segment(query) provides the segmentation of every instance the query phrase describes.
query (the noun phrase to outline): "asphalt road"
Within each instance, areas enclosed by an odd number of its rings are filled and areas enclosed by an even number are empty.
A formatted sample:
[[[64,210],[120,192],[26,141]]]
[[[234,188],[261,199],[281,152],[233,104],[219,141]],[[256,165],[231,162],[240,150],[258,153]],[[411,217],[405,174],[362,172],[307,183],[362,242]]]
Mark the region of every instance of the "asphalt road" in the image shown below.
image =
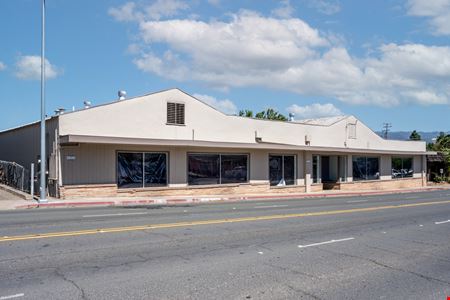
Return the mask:
[[[407,194],[360,197],[262,201],[194,206],[159,207],[40,209],[0,212],[0,300],[9,299],[446,299],[450,294],[450,190]]]

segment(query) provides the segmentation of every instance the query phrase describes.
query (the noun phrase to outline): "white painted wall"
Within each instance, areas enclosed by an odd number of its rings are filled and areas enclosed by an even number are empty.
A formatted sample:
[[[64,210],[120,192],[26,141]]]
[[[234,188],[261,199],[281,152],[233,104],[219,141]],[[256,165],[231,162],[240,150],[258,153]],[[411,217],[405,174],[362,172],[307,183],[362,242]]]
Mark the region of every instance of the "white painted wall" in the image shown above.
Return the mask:
[[[194,139],[198,141],[255,143],[255,133],[265,142],[269,142],[305,146],[305,135],[311,136],[311,146],[317,146],[324,147],[402,151],[413,151],[426,152],[425,142],[384,140],[362,123],[352,116],[342,120],[330,126],[309,125],[287,122],[260,120],[226,115],[177,89],[170,90],[71,113],[60,116],[60,135],[80,135],[135,138],[181,140],[190,140]],[[186,126],[166,125],[166,104],[169,101],[183,102],[186,106]],[[347,128],[348,123],[356,123],[357,139],[348,139]]]

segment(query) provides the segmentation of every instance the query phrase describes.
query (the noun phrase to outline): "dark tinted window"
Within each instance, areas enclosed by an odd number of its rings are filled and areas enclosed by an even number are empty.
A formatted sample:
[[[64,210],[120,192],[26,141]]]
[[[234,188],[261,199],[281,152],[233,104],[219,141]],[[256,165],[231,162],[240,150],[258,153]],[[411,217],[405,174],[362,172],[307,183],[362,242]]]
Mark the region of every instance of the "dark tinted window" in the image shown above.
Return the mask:
[[[167,176],[166,157],[166,153],[144,153],[144,175],[145,187],[158,186],[163,186],[167,185]]]
[[[117,177],[118,183],[118,187],[122,188],[143,187],[143,153],[118,153]]]
[[[217,154],[188,154],[188,185],[198,185],[219,184],[220,173],[219,170],[219,160],[220,156]]]
[[[379,169],[379,158],[375,157],[369,157],[353,156],[353,181],[364,180],[374,180],[380,178]]]
[[[283,177],[282,167],[283,161],[283,157],[281,156],[270,155],[269,158],[269,177],[270,185],[278,185],[282,179]]]
[[[295,157],[293,156],[284,156],[284,178],[286,185],[294,185],[295,183]]]
[[[269,177],[270,185],[274,186],[275,185],[295,185],[295,156],[291,155],[269,155]]]
[[[221,183],[238,183],[247,182],[247,176],[248,172],[247,167],[247,155],[221,155]]]
[[[404,158],[400,157],[393,157],[392,160],[392,178],[398,178],[413,177],[413,158],[411,157]]]
[[[117,183],[119,188],[138,188],[156,186],[163,186],[167,185],[167,157],[166,153],[145,153],[121,152],[117,154]]]

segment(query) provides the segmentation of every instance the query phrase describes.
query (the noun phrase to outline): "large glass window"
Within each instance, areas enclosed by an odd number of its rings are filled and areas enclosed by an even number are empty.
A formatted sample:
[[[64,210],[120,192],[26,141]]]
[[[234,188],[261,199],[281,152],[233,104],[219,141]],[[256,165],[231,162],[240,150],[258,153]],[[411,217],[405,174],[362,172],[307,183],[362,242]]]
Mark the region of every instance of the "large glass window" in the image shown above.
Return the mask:
[[[248,181],[247,176],[248,172],[247,171],[247,155],[221,155],[221,183],[235,183],[246,182]]]
[[[188,154],[188,185],[200,185],[219,184],[220,180],[219,165],[220,156],[217,154]]]
[[[376,157],[353,156],[353,181],[364,180],[375,180],[380,178],[379,167],[379,159],[380,158]]]
[[[163,186],[167,185],[167,174],[166,157],[166,153],[144,153],[144,186],[146,187],[159,186]]]
[[[294,185],[295,183],[295,155],[269,155],[269,180],[271,186],[275,186]]]
[[[321,182],[320,167],[321,169],[320,162],[320,156],[318,155],[313,155],[312,158],[312,177],[313,183],[319,183]]]
[[[117,155],[117,183],[119,188],[138,188],[156,186],[163,186],[167,185],[167,157],[166,153],[120,152]]]
[[[244,183],[248,181],[248,155],[236,154],[188,154],[188,185],[208,185],[215,184],[238,183]]]
[[[398,178],[413,177],[413,158],[411,157],[393,157],[392,160],[392,178]]]

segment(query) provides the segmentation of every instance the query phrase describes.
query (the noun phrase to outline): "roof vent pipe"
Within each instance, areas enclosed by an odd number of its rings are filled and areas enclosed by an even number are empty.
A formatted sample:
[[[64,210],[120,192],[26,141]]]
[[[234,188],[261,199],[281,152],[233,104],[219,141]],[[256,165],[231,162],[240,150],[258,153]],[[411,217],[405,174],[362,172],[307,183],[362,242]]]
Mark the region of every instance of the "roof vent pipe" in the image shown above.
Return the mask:
[[[90,108],[92,104],[90,103],[92,102],[87,100],[83,102],[84,104],[84,108],[86,109]]]
[[[64,114],[65,110],[64,108],[59,108],[55,110],[55,115],[60,115]]]
[[[118,93],[119,101],[127,99],[126,98],[126,91],[122,90],[119,90]]]
[[[295,118],[295,114],[291,112],[290,114],[289,112],[289,116],[288,121],[291,122],[295,121],[294,116]]]

